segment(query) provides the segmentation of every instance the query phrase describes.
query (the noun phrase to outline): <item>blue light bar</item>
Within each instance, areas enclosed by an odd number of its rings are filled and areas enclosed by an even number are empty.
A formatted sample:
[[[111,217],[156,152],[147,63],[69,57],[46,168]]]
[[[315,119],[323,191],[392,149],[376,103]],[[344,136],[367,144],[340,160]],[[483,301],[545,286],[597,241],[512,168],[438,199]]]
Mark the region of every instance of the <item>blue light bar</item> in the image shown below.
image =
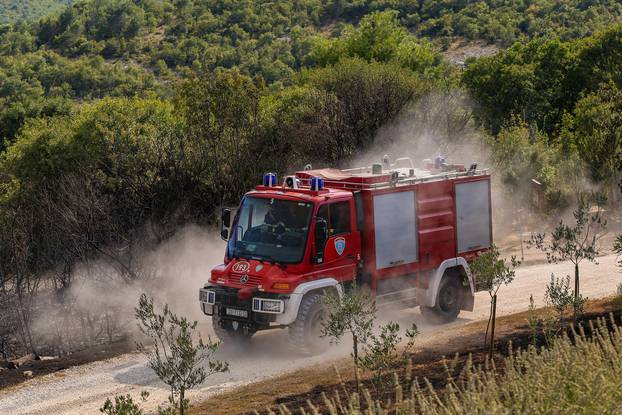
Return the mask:
[[[312,177],[311,180],[310,184],[311,190],[318,191],[323,189],[324,187],[324,181],[322,178],[318,177]]]
[[[274,173],[265,173],[263,177],[263,185],[268,187],[272,187],[276,186],[277,180],[277,175]]]

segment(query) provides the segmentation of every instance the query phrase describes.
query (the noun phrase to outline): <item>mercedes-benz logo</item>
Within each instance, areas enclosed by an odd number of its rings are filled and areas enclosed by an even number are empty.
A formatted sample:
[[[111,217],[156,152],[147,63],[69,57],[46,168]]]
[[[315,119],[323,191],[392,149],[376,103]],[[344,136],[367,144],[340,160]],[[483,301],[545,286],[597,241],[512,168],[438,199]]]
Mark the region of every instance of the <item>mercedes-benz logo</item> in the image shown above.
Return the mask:
[[[246,284],[248,281],[248,275],[242,275],[239,280],[241,284]]]

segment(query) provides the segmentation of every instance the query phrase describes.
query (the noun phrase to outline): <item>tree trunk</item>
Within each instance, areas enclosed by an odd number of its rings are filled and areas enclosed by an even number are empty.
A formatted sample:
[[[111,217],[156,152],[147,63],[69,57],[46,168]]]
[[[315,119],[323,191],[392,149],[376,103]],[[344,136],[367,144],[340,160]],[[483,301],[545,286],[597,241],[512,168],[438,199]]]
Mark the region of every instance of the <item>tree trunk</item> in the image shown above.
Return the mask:
[[[579,268],[578,263],[575,263],[575,281],[574,294],[575,300],[578,300],[579,296],[579,287],[580,289],[579,282]]]
[[[358,365],[359,361],[358,356],[358,339],[356,335],[353,335],[353,356],[354,362],[355,378],[357,393],[359,393],[359,374]]]
[[[492,359],[494,350],[494,343],[495,327],[496,313],[497,295],[495,294],[492,298],[492,307],[491,328],[491,333],[490,344],[489,355],[490,359]]]
[[[18,293],[17,308],[17,312],[20,322],[23,342],[25,347],[33,354],[38,355],[32,338],[30,323],[30,310],[26,310],[27,305],[25,305],[21,294]]]
[[[111,344],[113,343],[113,335],[111,325],[111,320],[110,315],[107,308],[106,309],[105,314],[106,332],[108,340],[108,343]]]
[[[577,306],[579,298],[579,291],[580,287],[579,278],[579,268],[578,263],[575,263],[575,281],[574,294],[574,298],[575,302],[573,306],[573,324],[576,324],[577,316]]]
[[[180,388],[180,392],[179,405],[180,415],[184,415],[185,409],[185,388],[181,387],[183,388]]]

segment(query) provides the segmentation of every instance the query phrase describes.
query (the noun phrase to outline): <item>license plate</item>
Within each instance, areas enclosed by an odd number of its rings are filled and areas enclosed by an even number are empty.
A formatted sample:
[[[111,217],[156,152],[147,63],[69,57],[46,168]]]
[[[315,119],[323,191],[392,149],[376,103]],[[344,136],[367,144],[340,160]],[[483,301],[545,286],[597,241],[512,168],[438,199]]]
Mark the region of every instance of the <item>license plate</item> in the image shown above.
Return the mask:
[[[230,308],[226,308],[226,314],[232,316],[243,318],[248,318],[248,311],[246,310],[242,310]]]

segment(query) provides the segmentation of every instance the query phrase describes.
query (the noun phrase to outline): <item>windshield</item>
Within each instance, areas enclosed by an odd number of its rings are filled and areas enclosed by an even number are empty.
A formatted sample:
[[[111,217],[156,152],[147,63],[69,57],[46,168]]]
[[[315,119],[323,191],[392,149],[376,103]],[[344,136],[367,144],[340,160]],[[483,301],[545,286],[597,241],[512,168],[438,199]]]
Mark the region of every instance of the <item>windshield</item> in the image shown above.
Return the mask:
[[[234,222],[232,234],[227,246],[227,257],[238,257],[286,263],[297,263],[301,261],[304,254],[308,231],[313,211],[313,204],[311,203],[271,198],[246,197],[243,201]]]

